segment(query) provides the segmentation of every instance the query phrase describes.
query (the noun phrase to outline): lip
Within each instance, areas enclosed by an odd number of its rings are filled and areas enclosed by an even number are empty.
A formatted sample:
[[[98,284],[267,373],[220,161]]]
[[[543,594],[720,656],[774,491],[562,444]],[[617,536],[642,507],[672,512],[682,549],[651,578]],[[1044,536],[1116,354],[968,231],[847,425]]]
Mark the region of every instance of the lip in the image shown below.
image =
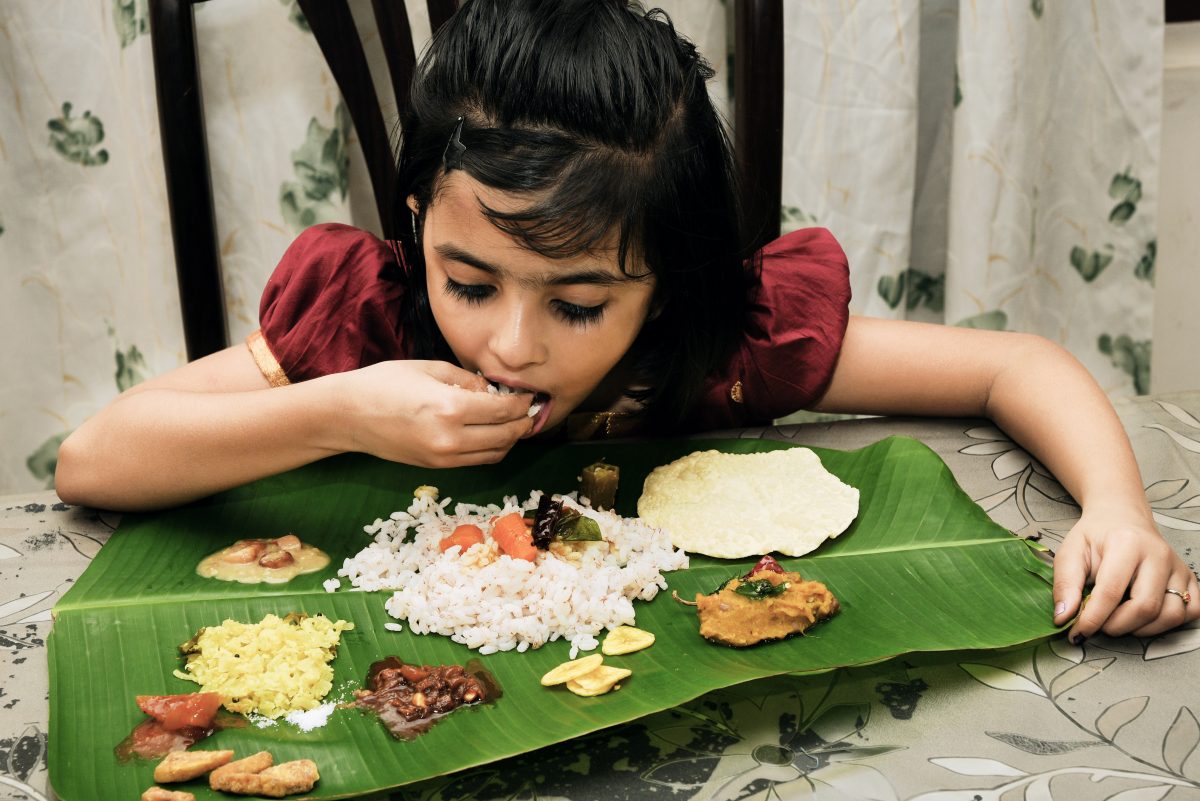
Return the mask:
[[[525,390],[536,395],[540,393],[544,395],[550,395],[539,388],[520,381],[494,375],[484,374],[484,378],[490,382],[496,384],[502,384],[512,388]]]
[[[552,396],[544,395],[544,400],[540,401],[543,407],[534,419],[534,424],[531,430],[526,434],[521,437],[523,439],[532,437],[540,433],[549,418],[550,413],[553,402]]]
[[[542,404],[542,408],[534,419],[534,424],[531,430],[521,438],[527,438],[537,435],[544,427],[548,420],[553,402],[553,396],[545,391],[524,382],[492,374],[483,374],[484,378],[494,384],[502,384],[511,388],[528,392],[534,395],[533,401]]]

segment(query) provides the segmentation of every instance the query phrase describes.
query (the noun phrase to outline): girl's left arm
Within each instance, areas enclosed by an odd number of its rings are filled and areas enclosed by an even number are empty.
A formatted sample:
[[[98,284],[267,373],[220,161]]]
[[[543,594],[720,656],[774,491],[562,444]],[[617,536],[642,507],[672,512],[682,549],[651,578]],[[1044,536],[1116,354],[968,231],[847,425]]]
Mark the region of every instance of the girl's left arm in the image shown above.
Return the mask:
[[[858,317],[851,318],[831,383],[815,409],[829,412],[988,417],[1046,466],[1081,505],[1082,516],[1065,539],[1054,561],[1054,622],[1062,624],[1078,612],[1085,584],[1095,585],[1070,634],[1073,643],[1101,630],[1108,635],[1151,635],[1200,618],[1200,589],[1195,575],[1156,530],[1130,443],[1110,402],[1086,369],[1064,349],[1038,336]],[[1167,592],[1168,588],[1191,595],[1191,604]]]

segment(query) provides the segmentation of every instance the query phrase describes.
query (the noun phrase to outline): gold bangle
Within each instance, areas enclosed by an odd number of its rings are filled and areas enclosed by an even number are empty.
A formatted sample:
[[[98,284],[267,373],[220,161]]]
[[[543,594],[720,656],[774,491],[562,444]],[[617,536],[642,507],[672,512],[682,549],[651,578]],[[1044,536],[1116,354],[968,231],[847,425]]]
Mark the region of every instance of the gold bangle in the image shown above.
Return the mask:
[[[286,386],[291,383],[282,367],[271,350],[261,330],[257,329],[246,338],[246,343],[257,366],[272,387]]]

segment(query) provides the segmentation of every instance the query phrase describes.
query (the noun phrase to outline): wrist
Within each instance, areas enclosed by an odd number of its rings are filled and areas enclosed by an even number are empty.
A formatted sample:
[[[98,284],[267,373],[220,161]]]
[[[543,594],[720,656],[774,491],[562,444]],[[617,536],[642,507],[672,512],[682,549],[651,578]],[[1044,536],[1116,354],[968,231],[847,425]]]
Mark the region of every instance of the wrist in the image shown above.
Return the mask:
[[[1082,516],[1108,522],[1140,522],[1153,525],[1152,512],[1144,494],[1125,493],[1108,495],[1088,502],[1081,503]]]
[[[305,411],[306,428],[310,433],[309,440],[316,447],[330,455],[340,453],[361,451],[362,447],[355,434],[352,423],[360,418],[358,412],[359,396],[348,386],[351,382],[347,380],[349,373],[335,373],[306,381],[295,386],[304,391],[305,397],[302,407]]]

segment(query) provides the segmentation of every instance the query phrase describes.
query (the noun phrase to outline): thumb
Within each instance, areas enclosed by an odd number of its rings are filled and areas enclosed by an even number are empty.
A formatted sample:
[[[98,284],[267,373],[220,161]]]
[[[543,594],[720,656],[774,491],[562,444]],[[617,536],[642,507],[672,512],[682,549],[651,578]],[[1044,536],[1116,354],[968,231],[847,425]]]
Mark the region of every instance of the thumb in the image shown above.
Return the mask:
[[[424,365],[425,372],[433,378],[445,384],[457,386],[472,391],[486,391],[488,386],[487,380],[477,373],[473,373],[455,365],[442,361],[426,361]]]
[[[1082,549],[1065,544],[1054,559],[1053,597],[1054,601],[1053,622],[1057,625],[1062,625],[1078,613],[1088,570]]]

